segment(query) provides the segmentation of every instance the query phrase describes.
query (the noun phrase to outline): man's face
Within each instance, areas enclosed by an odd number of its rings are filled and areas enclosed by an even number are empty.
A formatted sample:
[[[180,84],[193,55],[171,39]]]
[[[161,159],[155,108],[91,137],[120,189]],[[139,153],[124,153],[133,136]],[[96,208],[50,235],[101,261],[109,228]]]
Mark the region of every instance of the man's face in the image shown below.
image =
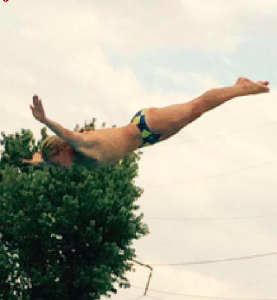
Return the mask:
[[[72,155],[65,151],[58,154],[54,155],[49,158],[49,162],[50,164],[55,166],[56,167],[60,170],[64,169],[65,168],[69,168],[71,167],[73,163],[73,159]]]

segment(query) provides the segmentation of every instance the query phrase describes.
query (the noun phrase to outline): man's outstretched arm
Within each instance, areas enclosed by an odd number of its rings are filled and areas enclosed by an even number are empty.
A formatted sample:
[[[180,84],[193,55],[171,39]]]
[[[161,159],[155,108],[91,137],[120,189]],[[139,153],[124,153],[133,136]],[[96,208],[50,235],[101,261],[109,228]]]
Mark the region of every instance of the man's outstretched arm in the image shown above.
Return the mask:
[[[34,117],[39,121],[44,124],[56,134],[65,141],[73,147],[76,148],[85,144],[85,140],[82,134],[77,132],[71,131],[67,129],[66,129],[56,122],[53,121],[46,117],[42,103],[41,99],[39,99],[37,95],[34,95],[33,100],[33,107],[31,104],[30,107],[31,109]]]
[[[73,147],[75,148],[84,144],[84,140],[83,136],[79,133],[77,132],[71,131],[63,127],[59,124],[58,123],[53,121],[48,118],[46,118],[43,123],[50,129],[55,133],[61,138]]]
[[[31,160],[27,159],[23,159],[22,162],[30,165],[40,165],[44,163],[44,161],[43,161],[41,153],[37,152],[36,151],[33,155],[32,159]]]

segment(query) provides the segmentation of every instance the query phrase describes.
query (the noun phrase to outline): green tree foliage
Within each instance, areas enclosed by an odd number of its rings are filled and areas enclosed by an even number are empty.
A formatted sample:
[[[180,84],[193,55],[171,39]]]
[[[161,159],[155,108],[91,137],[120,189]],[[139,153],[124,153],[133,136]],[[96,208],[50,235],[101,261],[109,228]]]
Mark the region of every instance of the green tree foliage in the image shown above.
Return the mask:
[[[31,158],[34,152],[39,151],[41,142],[47,135],[46,128],[41,130],[41,139],[36,143],[31,131],[22,129],[21,133],[7,135],[2,132],[1,144],[4,148],[0,162],[0,299],[7,300],[41,300],[70,299],[79,300],[98,299],[103,295],[109,297],[118,290],[114,287],[116,283],[122,288],[129,288],[130,284],[126,277],[126,272],[134,270],[132,261],[136,256],[132,245],[133,241],[142,237],[148,233],[148,227],[141,222],[143,215],[136,216],[134,212],[140,208],[134,203],[142,195],[142,190],[134,185],[134,180],[138,173],[138,162],[140,155],[134,152],[113,166],[93,172],[79,166],[74,166],[68,170],[61,171],[47,165],[31,166],[22,163],[23,158]],[[85,126],[82,130],[94,130],[95,118],[91,124]]]

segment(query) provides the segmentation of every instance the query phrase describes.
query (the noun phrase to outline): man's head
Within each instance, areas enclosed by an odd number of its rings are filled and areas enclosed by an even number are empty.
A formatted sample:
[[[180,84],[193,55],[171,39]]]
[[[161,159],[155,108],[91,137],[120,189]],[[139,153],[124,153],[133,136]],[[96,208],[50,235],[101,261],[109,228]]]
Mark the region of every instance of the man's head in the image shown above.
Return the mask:
[[[71,146],[63,140],[57,136],[55,134],[54,136],[50,136],[45,139],[42,144],[41,152],[43,160],[48,163],[56,166],[59,168],[67,167],[71,167],[75,157],[75,153]]]

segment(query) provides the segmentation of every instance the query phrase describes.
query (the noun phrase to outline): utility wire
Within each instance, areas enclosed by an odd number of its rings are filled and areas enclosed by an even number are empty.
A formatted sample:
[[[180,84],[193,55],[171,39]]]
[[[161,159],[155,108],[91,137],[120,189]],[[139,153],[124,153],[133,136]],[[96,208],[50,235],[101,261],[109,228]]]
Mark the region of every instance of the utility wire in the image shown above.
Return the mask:
[[[146,285],[144,296],[146,295],[149,288],[150,283],[153,273],[153,269],[150,265],[144,264],[136,260],[132,260],[132,261],[141,266],[146,267],[150,269],[150,272],[147,284]]]
[[[260,218],[277,217],[277,215],[275,214],[269,214],[265,215],[250,216],[236,217],[230,217],[212,218],[175,218],[157,217],[145,217],[145,219],[149,219],[161,221],[231,221],[236,220],[253,219]]]
[[[272,299],[265,298],[261,298],[257,299],[253,298],[232,298],[216,297],[200,295],[186,294],[174,293],[163,291],[150,289],[149,291],[152,292],[160,293],[162,294],[174,296],[186,297],[202,299],[221,300],[277,300],[277,298],[270,298]],[[159,300],[164,300],[166,299],[155,298],[157,297],[146,295],[145,297],[151,298]],[[143,291],[143,288],[131,285],[133,286],[131,287],[138,289],[142,289]]]
[[[219,173],[212,175],[189,180],[178,182],[174,182],[166,184],[159,184],[146,186],[145,189],[155,188],[159,188],[169,186],[183,184],[185,184],[200,181],[223,176],[231,174],[238,173],[265,166],[277,163],[277,159],[264,163],[243,168],[238,170],[222,172],[223,173]]]
[[[253,298],[221,298],[215,297],[192,295],[187,295],[171,294],[172,295],[176,296],[187,297],[200,299],[204,299],[221,300],[276,300],[276,298],[272,299],[262,298],[257,299]],[[164,299],[148,295],[144,297],[147,297],[152,299],[161,300],[167,300],[165,299]]]
[[[228,295],[235,292],[243,290],[246,288],[252,287],[253,285],[257,286],[256,285],[267,279],[269,279],[273,278],[277,276],[276,272],[275,274],[261,278],[257,280],[254,282],[253,282],[246,284],[238,286],[234,289],[233,289],[230,291],[226,293],[223,294],[225,294],[224,296]]]
[[[162,144],[159,146],[176,146],[189,143],[194,143],[203,141],[211,139],[223,138],[227,136],[237,135],[241,133],[251,131],[256,129],[259,128],[275,124],[277,123],[277,121],[274,121],[270,122],[255,126],[251,127],[250,127],[236,131],[225,134],[217,134],[210,136],[198,139],[194,139],[178,143],[172,144]]]
[[[140,296],[134,299],[135,300],[141,299],[142,298],[146,296],[143,295],[141,296]]]
[[[263,254],[232,258],[218,260],[204,261],[192,262],[188,262],[180,264],[151,264],[157,266],[169,266],[176,265],[174,266],[188,265],[203,264],[234,261],[249,259],[259,258],[261,257],[277,255],[277,252]],[[183,221],[213,221],[246,219],[255,218],[272,217],[276,217],[276,215],[260,215],[258,216],[240,217],[218,218],[203,218],[201,219],[197,218],[175,219],[168,219],[155,217],[151,217],[147,218],[147,219]],[[181,182],[151,186],[146,187],[149,188],[172,185],[208,179],[224,175],[240,172],[247,170],[257,168],[266,165],[272,164],[277,162],[276,160],[270,162],[241,169],[233,171],[221,173],[210,176],[204,177],[197,179]],[[235,135],[244,132],[252,130],[277,123],[277,121],[273,121],[268,123],[240,130],[236,132],[231,133],[222,135],[217,135],[206,138],[187,141],[181,143],[175,144],[167,144],[163,146],[174,146],[182,144],[198,142],[209,139],[216,138],[221,138],[226,136]],[[229,300],[277,300],[277,299],[268,299],[264,298],[260,299],[224,298],[220,297],[213,297],[196,295],[180,294],[159,291],[150,289],[150,291],[171,295],[186,297],[206,299]],[[145,294],[137,299],[144,297],[160,300],[165,300],[163,299],[151,296]],[[138,287],[132,286],[136,288],[143,289]]]
[[[276,256],[277,254],[277,252],[270,252],[272,253],[268,253],[253,255],[238,257],[224,259],[210,260],[199,261],[189,262],[180,263],[164,264],[157,264],[151,263],[151,266],[158,266],[156,267],[165,266],[179,266],[198,265],[214,263],[227,262],[234,261],[238,261],[250,259],[254,259],[263,257],[272,256]]]

